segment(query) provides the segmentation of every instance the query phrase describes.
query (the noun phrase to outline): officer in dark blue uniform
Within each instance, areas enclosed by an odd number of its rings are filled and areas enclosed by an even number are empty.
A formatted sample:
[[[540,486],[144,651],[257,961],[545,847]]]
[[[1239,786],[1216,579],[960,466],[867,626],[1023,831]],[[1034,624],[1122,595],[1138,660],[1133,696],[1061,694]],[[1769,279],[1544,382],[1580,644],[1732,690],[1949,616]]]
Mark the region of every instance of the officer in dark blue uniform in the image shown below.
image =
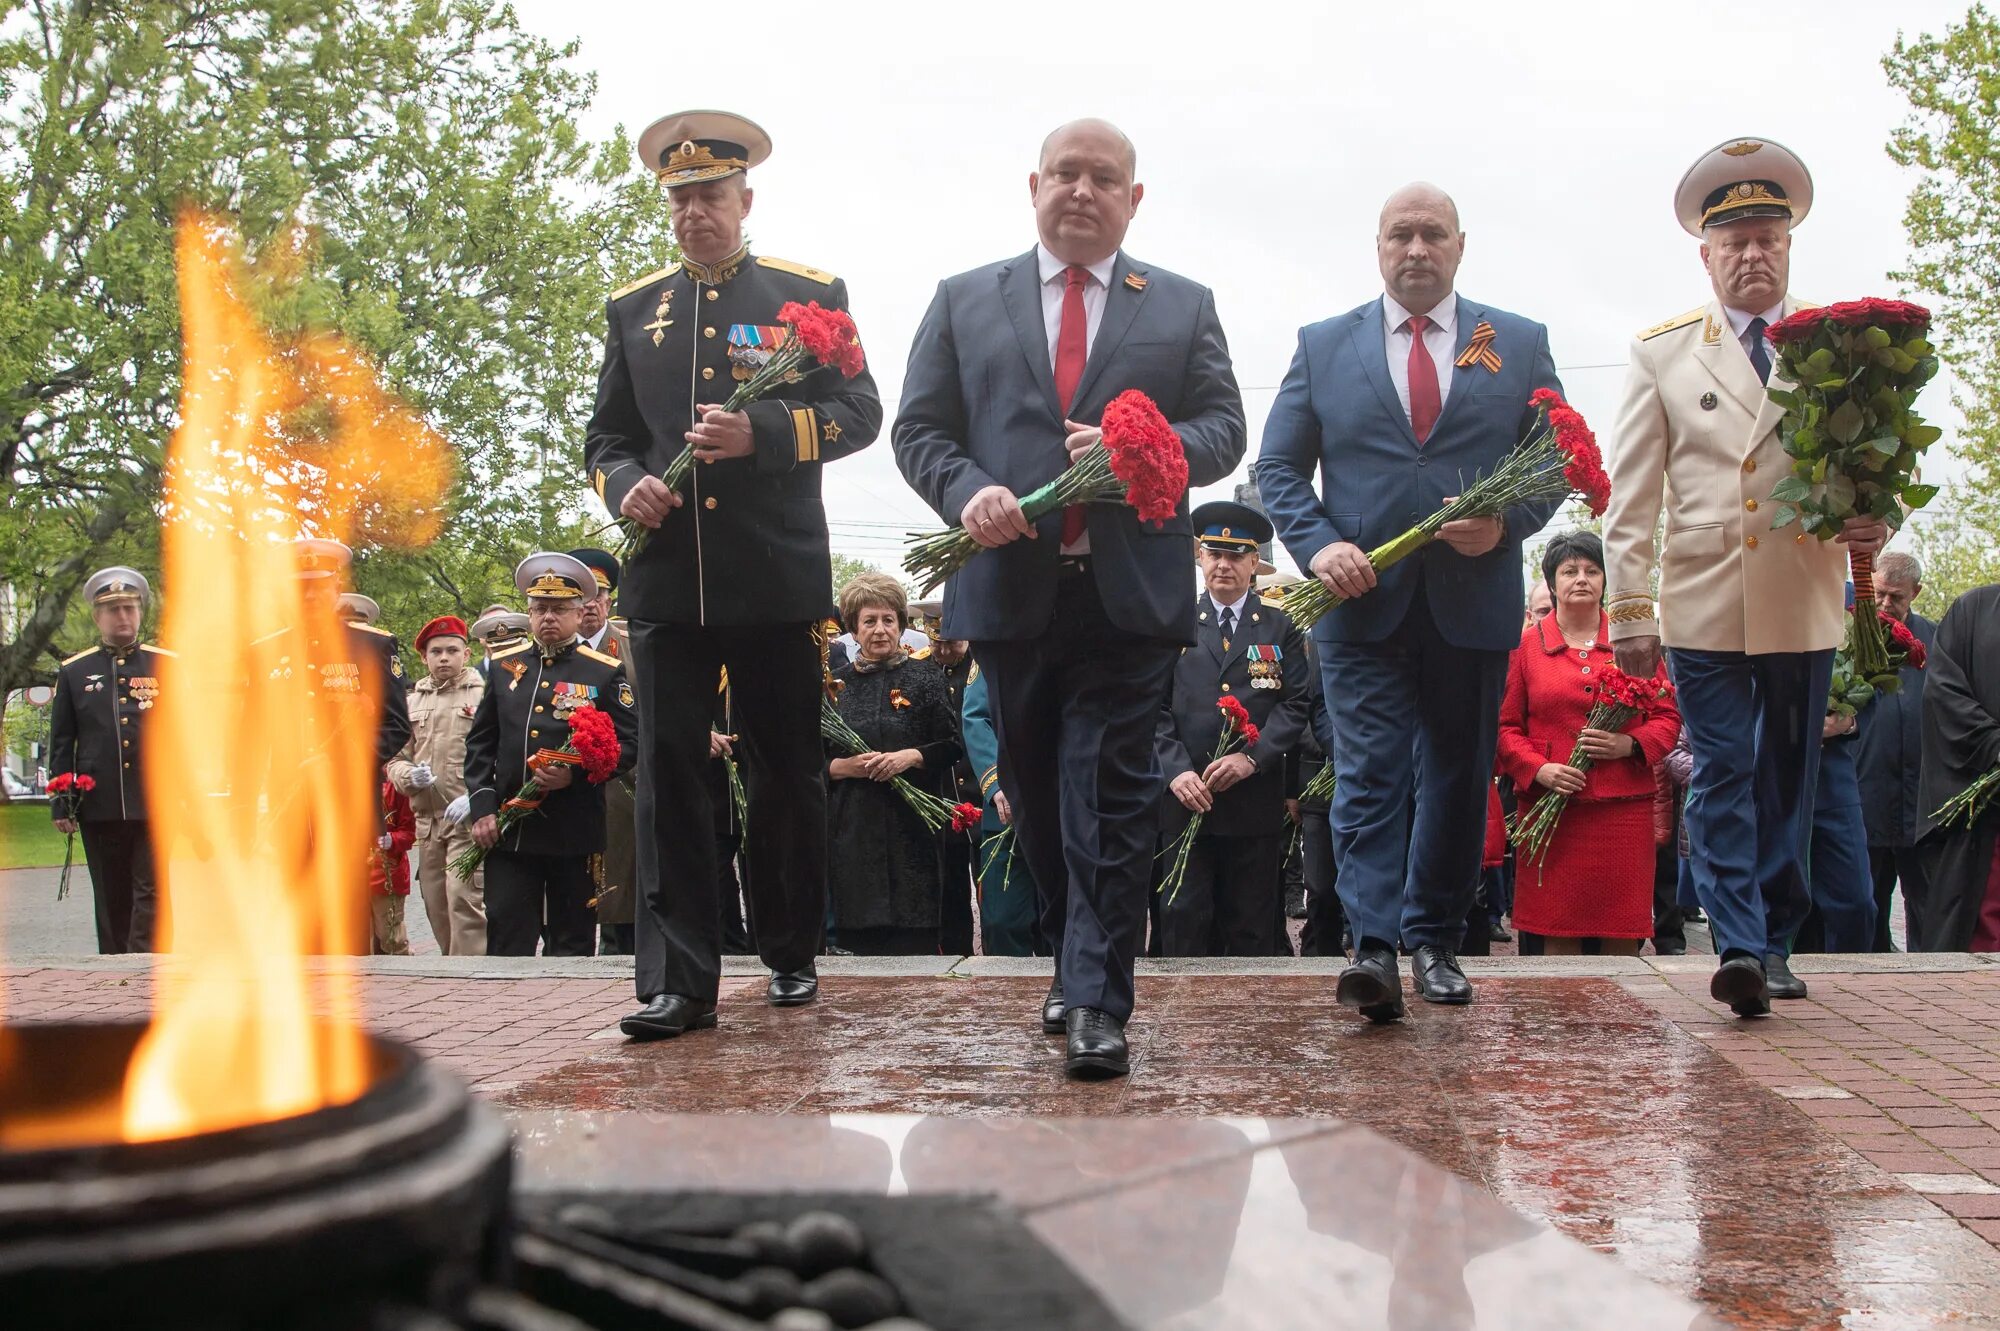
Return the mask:
[[[131,568],[116,565],[93,574],[84,585],[100,638],[99,645],[65,659],[57,672],[50,722],[50,776],[88,777],[95,787],[83,796],[50,800],[58,831],[80,833],[93,890],[100,953],[151,951],[156,910],[156,884],[143,778],[144,735],[160,687],[158,659],[169,654],[138,639],[150,591],[146,578]]]
[[[1180,886],[1158,905],[1162,953],[1168,956],[1271,956],[1285,937],[1280,869],[1286,836],[1286,757],[1302,742],[1311,720],[1309,669],[1303,638],[1285,611],[1260,599],[1253,587],[1261,546],[1273,537],[1271,522],[1240,502],[1218,501],[1202,505],[1191,514],[1205,590],[1197,597],[1195,644],[1181,652],[1156,730],[1156,748],[1168,791],[1162,807],[1167,842],[1180,835],[1194,811],[1204,815]],[[1260,733],[1256,744],[1218,759],[1213,756],[1225,723],[1217,702],[1226,695],[1240,699]]]
[[[612,294],[596,404],[585,438],[586,475],[609,512],[650,529],[643,546],[626,561],[619,602],[628,619],[642,723],[637,786],[636,993],[646,1007],[621,1024],[635,1038],[658,1038],[713,1024],[721,955],[708,703],[726,666],[738,723],[750,821],[761,829],[746,850],[747,885],[758,953],[773,972],[767,995],[775,1005],[801,1004],[815,998],[826,894],[826,800],[818,725],[820,654],[809,628],[823,615],[832,580],[827,525],[821,498],[821,467],[870,443],[883,415],[873,379],[817,368],[740,412],[721,407],[783,337],[778,311],[789,301],[846,309],[845,283],[818,268],[749,253],[742,232],[753,198],[745,173],[769,155],[769,136],[748,120],[722,112],[692,111],[664,117],[640,135],[639,157],[669,191],[673,229],[684,257]],[[689,444],[697,451],[693,474],[677,495],[660,478]]]
[[[516,585],[528,599],[532,640],[494,654],[490,676],[466,741],[465,770],[474,840],[489,851],[483,863],[488,955],[533,956],[540,937],[546,956],[585,956],[595,954],[595,916],[589,904],[597,892],[590,861],[605,849],[606,819],[604,786],[589,782],[578,767],[544,761],[531,770],[530,759],[562,749],[568,738],[570,713],[588,705],[609,715],[619,739],[619,776],[632,768],[636,735],[634,697],[617,660],[580,643],[581,602],[598,589],[590,569],[568,554],[544,552],[529,556],[516,569]],[[533,810],[502,834],[497,815],[532,776],[543,792]]]

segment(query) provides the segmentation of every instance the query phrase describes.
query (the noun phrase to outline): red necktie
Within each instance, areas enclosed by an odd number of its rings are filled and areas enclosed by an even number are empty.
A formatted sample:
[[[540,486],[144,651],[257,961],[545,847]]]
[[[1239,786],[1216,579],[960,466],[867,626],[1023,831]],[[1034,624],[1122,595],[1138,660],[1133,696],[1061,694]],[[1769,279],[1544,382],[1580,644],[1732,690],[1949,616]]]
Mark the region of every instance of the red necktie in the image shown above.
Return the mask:
[[[1054,363],[1054,379],[1059,402],[1067,420],[1087,360],[1088,327],[1083,294],[1089,271],[1082,266],[1070,265],[1067,270]],[[1066,546],[1083,537],[1087,524],[1087,505],[1071,505],[1064,509],[1061,543]]]
[[[1407,370],[1411,425],[1419,446],[1425,443],[1441,411],[1441,401],[1436,366],[1425,344],[1424,333],[1430,322],[1426,316],[1412,315],[1406,323],[1412,338]]]

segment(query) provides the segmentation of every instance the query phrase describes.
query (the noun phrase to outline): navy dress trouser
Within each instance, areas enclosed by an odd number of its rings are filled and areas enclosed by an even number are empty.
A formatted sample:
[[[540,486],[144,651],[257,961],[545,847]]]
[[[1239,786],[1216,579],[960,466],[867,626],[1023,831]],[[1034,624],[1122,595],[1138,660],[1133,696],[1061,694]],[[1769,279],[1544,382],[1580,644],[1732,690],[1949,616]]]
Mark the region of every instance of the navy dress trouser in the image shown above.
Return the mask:
[[[1759,654],[1674,648],[1669,651],[1669,667],[1694,760],[1686,808],[1691,877],[1720,954],[1789,955],[1791,940],[1811,904],[1805,868],[1821,749],[1821,730],[1832,671],[1833,651]]]
[[[1100,1009],[1121,1022],[1129,1018],[1134,1002],[1133,967],[1144,941],[1160,799],[1165,795],[1153,734],[1181,644],[1128,633],[1111,623],[1089,569],[1062,575],[1050,624],[1036,639],[974,642],[973,652],[987,680],[999,752],[1000,783],[1012,803],[1017,844],[1036,885],[1043,934],[1054,952],[1067,1007]]]
[[[1856,761],[1859,744],[1872,719],[1872,707],[1860,713],[1859,728],[1853,738],[1830,740],[1823,745],[1810,840],[1808,866],[1812,910],[1817,919],[1817,950],[1832,953],[1860,953],[1874,950],[1876,907]]]
[[[1457,952],[1481,874],[1486,812],[1510,652],[1456,647],[1441,636],[1420,585],[1404,619],[1388,637],[1376,643],[1319,642],[1326,698],[1340,742],[1335,755],[1337,778],[1330,814],[1337,857],[1339,896],[1358,949],[1364,939],[1389,947],[1437,946]]]

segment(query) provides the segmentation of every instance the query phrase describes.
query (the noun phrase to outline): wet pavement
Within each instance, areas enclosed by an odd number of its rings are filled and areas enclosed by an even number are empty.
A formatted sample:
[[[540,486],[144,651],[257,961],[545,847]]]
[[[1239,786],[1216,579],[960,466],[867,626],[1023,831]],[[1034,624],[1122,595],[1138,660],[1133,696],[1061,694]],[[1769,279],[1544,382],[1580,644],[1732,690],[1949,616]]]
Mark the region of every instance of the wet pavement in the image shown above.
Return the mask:
[[[849,1186],[883,1190],[994,1189],[1030,1211],[1034,1227],[1142,1326],[1688,1326],[1696,1304],[1732,1327],[2000,1327],[2000,1135],[2000,967],[1969,959],[1801,961],[1815,996],[1757,1023],[1734,1022],[1704,999],[1706,962],[1492,963],[1471,1008],[1414,1007],[1404,1026],[1373,1029],[1330,1004],[1331,975],[1267,964],[1141,975],[1129,1080],[1071,1086],[1034,1017],[1047,980],[1029,964],[923,958],[897,966],[828,965],[824,1001],[803,1010],[768,1009],[756,973],[726,979],[721,1029],[641,1047],[616,1036],[631,991],[616,962],[566,963],[549,979],[524,966],[374,962],[364,987],[372,1022],[456,1067],[518,1120],[525,1180],[536,1186]],[[151,983],[142,968],[105,963],[11,970],[4,1002],[10,1020],[142,1014]]]

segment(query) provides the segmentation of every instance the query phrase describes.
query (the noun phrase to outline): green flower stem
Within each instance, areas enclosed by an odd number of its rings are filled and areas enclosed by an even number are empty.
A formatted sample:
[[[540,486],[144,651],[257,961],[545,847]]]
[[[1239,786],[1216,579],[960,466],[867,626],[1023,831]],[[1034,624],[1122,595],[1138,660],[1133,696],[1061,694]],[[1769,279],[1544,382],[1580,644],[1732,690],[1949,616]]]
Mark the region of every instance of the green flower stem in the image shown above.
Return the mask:
[[[1087,450],[1059,476],[1020,499],[1023,514],[1031,523],[1070,505],[1124,497],[1123,485],[1110,469],[1110,452],[1101,442]],[[918,595],[928,594],[974,558],[984,548],[960,527],[954,527],[916,537],[904,562],[904,570],[918,580]]]

